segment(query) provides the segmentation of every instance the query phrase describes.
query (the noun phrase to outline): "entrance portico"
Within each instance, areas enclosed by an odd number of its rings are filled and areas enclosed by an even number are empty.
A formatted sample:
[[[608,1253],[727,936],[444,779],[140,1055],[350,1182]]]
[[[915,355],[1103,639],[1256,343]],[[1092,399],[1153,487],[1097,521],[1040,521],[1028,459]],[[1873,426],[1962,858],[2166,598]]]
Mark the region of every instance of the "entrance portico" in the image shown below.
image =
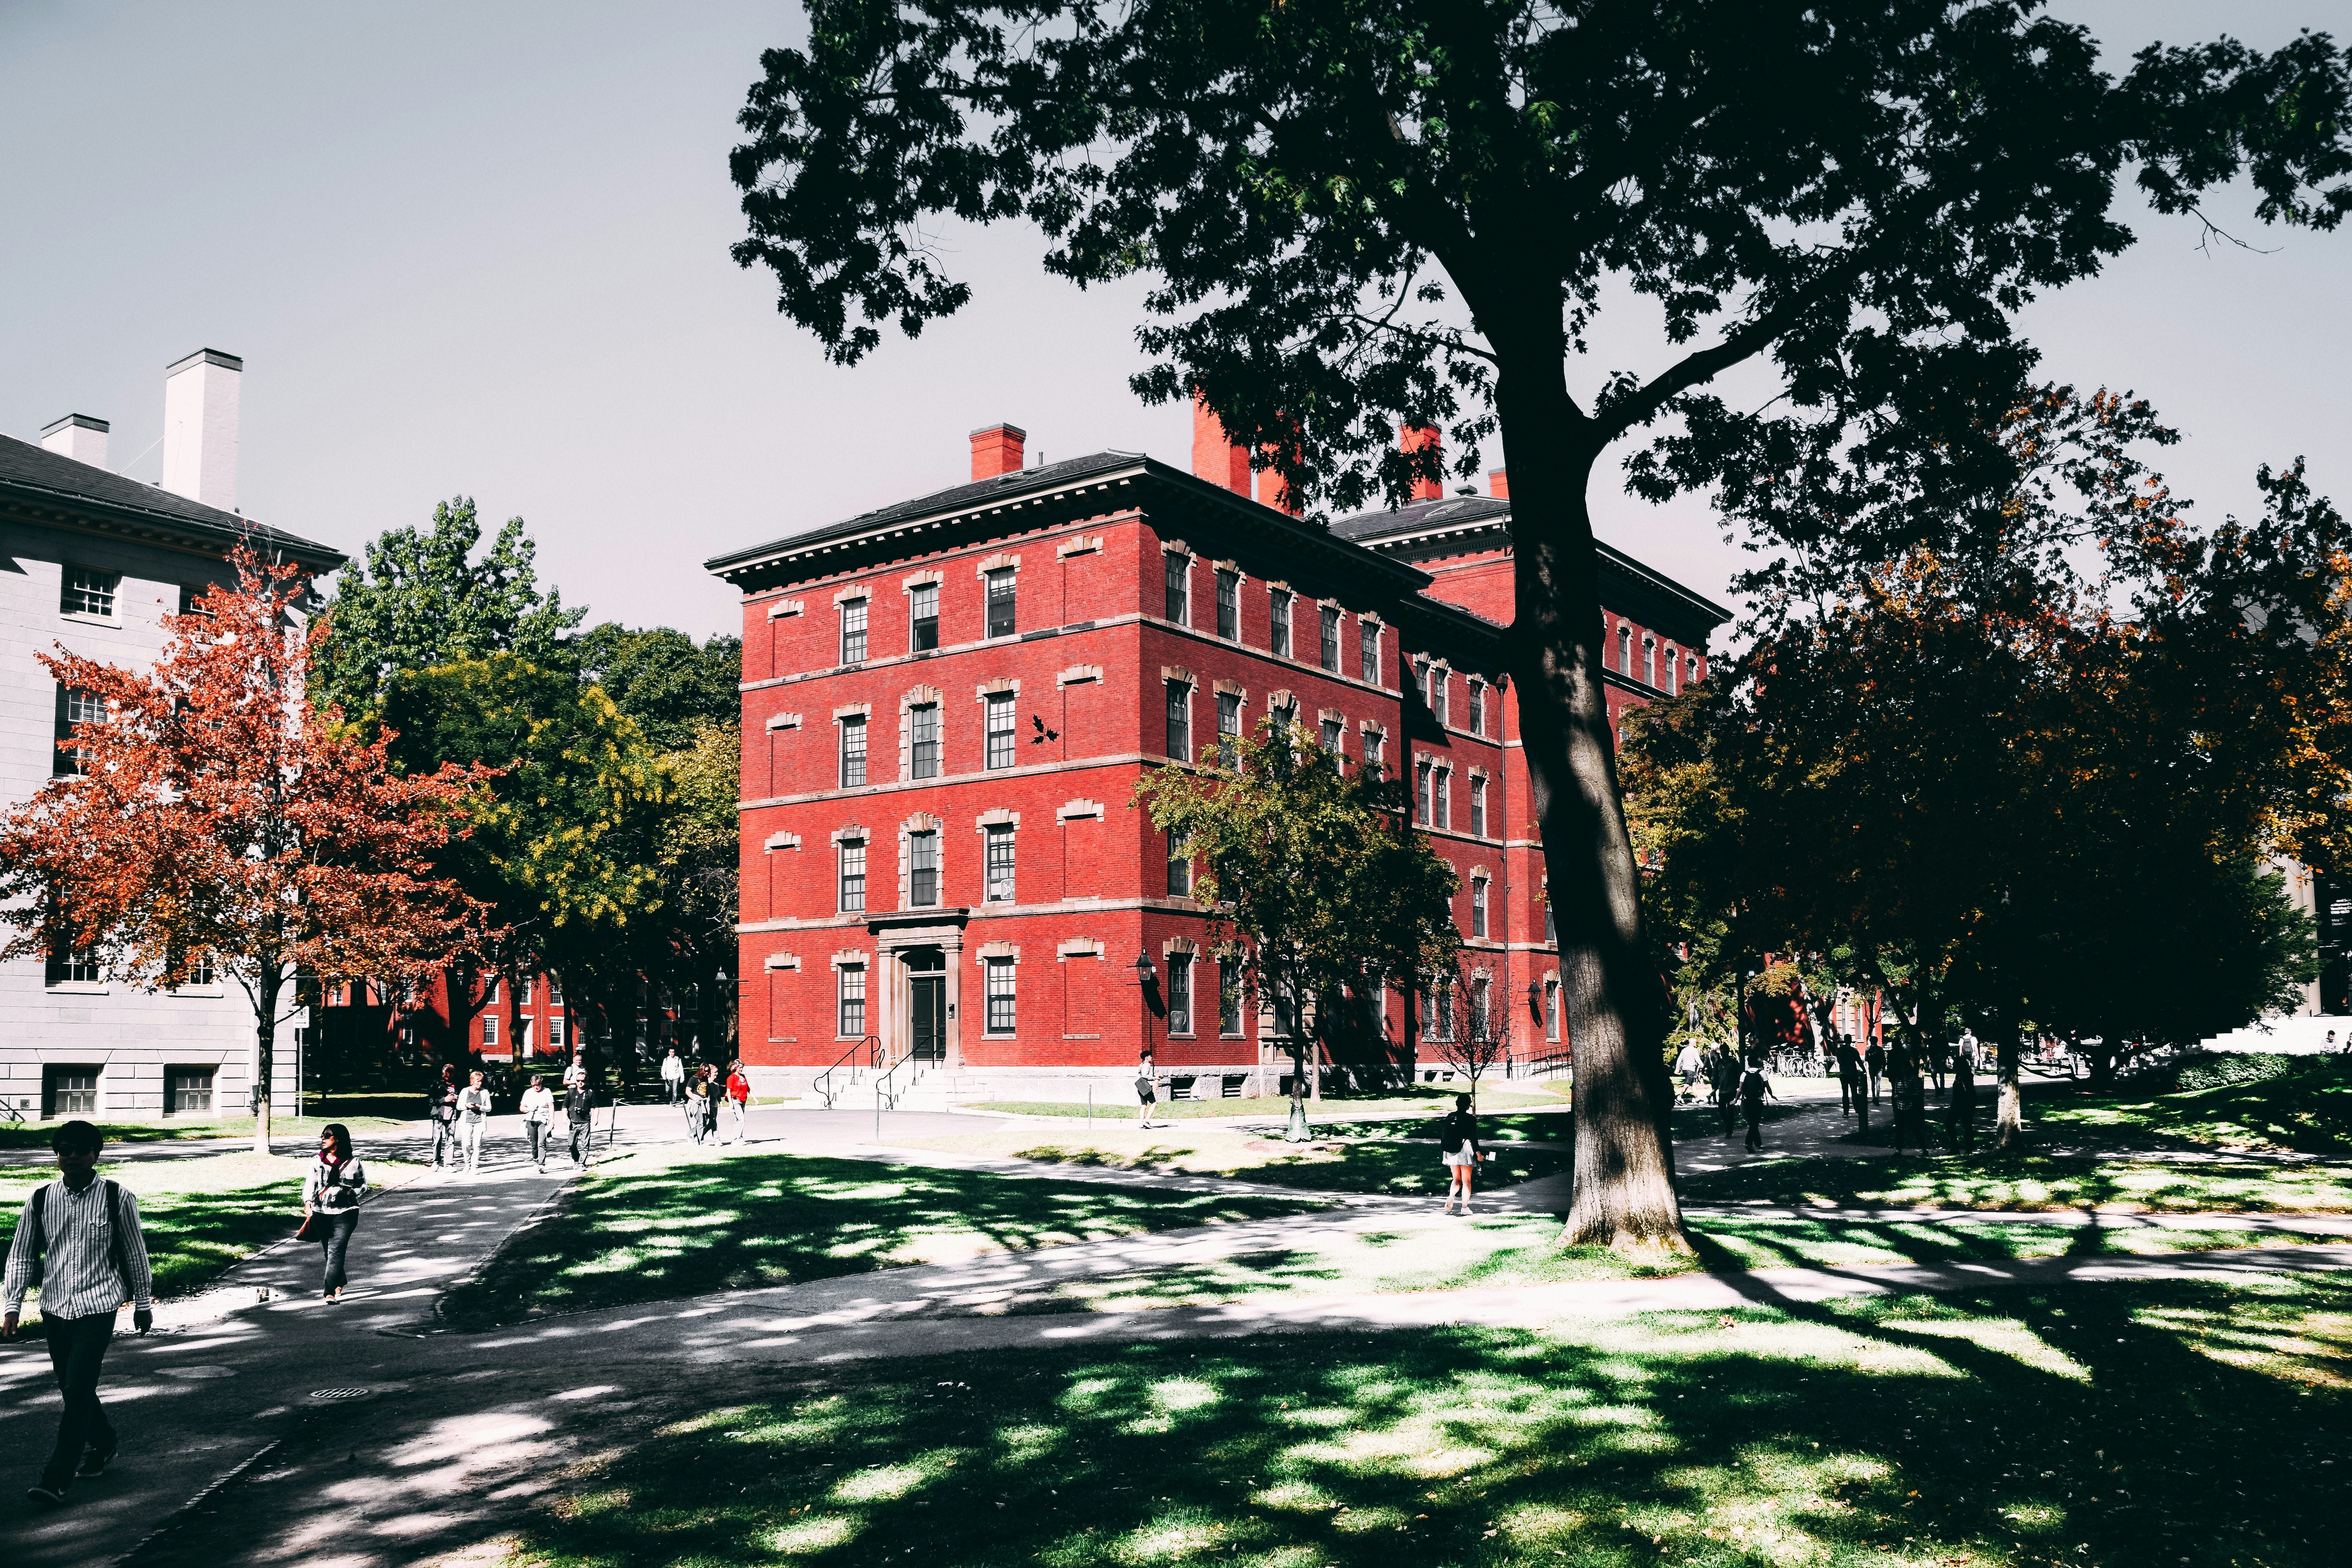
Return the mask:
[[[961,963],[969,910],[959,907],[889,912],[870,918],[866,928],[876,941],[879,1019],[877,1032],[887,1058],[892,1061],[912,1053],[928,1058],[935,1068],[957,1070],[965,1063],[961,1047]]]

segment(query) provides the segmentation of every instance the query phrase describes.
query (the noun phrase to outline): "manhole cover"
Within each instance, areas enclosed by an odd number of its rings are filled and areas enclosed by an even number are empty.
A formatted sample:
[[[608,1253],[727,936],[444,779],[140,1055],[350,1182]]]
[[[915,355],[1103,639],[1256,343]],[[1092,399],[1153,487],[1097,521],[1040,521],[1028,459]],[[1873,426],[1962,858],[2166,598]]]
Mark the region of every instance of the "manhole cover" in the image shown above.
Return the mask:
[[[226,1366],[211,1365],[195,1365],[160,1369],[158,1375],[171,1379],[190,1380],[225,1378],[236,1375],[234,1369]]]
[[[344,1386],[329,1388],[311,1392],[309,1397],[315,1400],[326,1401],[352,1399],[365,1396],[373,1391],[368,1387],[359,1386]]]

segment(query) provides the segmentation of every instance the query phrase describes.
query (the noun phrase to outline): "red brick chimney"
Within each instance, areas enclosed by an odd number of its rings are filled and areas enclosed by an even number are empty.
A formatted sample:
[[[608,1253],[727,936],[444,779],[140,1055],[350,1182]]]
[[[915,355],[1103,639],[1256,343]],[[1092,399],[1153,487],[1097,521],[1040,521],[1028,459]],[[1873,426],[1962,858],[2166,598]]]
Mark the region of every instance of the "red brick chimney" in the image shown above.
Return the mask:
[[[1024,467],[1025,430],[1007,424],[1000,425],[972,431],[970,437],[971,453],[971,478],[975,481],[1018,470]]]
[[[1402,450],[1409,454],[1425,449],[1438,451],[1441,442],[1440,431],[1433,426],[1407,425],[1400,427]],[[1411,499],[1415,501],[1440,500],[1444,494],[1442,479],[1416,477],[1412,483]]]
[[[1196,476],[1246,498],[1252,496],[1252,476],[1246,447],[1232,442],[1218,416],[1208,407],[1201,394],[1195,391],[1192,469]]]
[[[1490,494],[1493,498],[1507,500],[1509,496],[1507,469],[1498,468],[1490,471],[1488,476]]]

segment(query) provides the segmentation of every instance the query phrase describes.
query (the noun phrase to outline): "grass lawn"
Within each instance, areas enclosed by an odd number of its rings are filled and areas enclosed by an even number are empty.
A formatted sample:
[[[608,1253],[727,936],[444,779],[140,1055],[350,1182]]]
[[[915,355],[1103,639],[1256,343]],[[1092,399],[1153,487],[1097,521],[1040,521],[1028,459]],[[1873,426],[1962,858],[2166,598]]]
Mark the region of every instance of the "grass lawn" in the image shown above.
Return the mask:
[[[1329,1097],[1307,1102],[1309,1120],[1320,1131],[1326,1123],[1349,1117],[1424,1111],[1436,1118],[1452,1110],[1454,1094],[1465,1091],[1463,1086],[1431,1085],[1376,1097],[1354,1098]],[[1164,1099],[1156,1104],[1154,1121],[1239,1118],[1287,1120],[1291,1101],[1284,1096],[1169,1101]],[[1003,1114],[1085,1119],[1090,1114],[1086,1102],[1044,1101],[985,1101],[967,1103],[963,1109]],[[1480,1110],[1564,1106],[1567,1096],[1545,1091],[1508,1090],[1488,1085],[1478,1095]],[[1092,1120],[1136,1122],[1139,1107],[1131,1098],[1117,1102],[1097,1102],[1092,1109]]]
[[[2241,1281],[2118,1284],[1654,1316],[1530,1332],[1435,1331],[1001,1352],[772,1373],[740,1369],[648,1440],[596,1455],[508,1542],[507,1563],[554,1568],[683,1564],[1225,1565],[1257,1568],[1738,1565],[2079,1565],[2083,1568],[2315,1568],[2344,1559],[2344,1464],[2352,1463],[2352,1280],[2254,1276]]]
[[[96,1123],[109,1142],[147,1142],[194,1139],[252,1138],[255,1123],[250,1115],[213,1118],[173,1118],[134,1121],[108,1121]],[[356,1135],[389,1131],[414,1116],[370,1114],[342,1110],[339,1100],[323,1112],[299,1117],[275,1115],[272,1120],[272,1140],[299,1137],[314,1142],[320,1129],[330,1121],[341,1121]],[[47,1149],[59,1121],[0,1124],[0,1149]],[[393,1102],[421,1105],[421,1095],[353,1097],[361,1103],[394,1110]]]
[[[155,1293],[160,1298],[193,1293],[229,1265],[290,1234],[299,1222],[299,1195],[306,1161],[243,1153],[100,1164],[100,1173],[137,1194]],[[11,1241],[30,1192],[58,1173],[49,1166],[0,1167],[0,1247]],[[413,1167],[372,1160],[370,1174],[378,1184],[408,1173]]]
[[[1152,1231],[1308,1212],[1319,1205],[1307,1198],[1206,1195],[791,1154],[738,1155],[718,1162],[688,1152],[656,1149],[627,1153],[594,1167],[561,1213],[509,1243],[478,1282],[450,1295],[445,1311],[461,1325],[482,1326],[549,1313],[766,1286]]]
[[[2095,1095],[2047,1085],[2027,1095],[2029,1121],[2070,1133],[2120,1141],[2186,1140],[2228,1149],[2285,1150],[2324,1153],[2352,1153],[2352,1058],[2323,1057],[2255,1057],[2250,1068],[2274,1068],[2271,1076],[2157,1094],[2132,1088]]]
[[[1232,1177],[1285,1186],[1330,1191],[1433,1196],[1444,1193],[1448,1182],[1435,1146],[1391,1137],[1295,1145],[1273,1138],[1215,1126],[1180,1131],[1115,1125],[1069,1131],[1013,1128],[982,1133],[903,1140],[907,1147],[1066,1164]],[[1515,1148],[1504,1143],[1477,1174],[1480,1190],[1510,1185],[1569,1169],[1567,1150]]]
[[[1687,1203],[1818,1203],[1874,1206],[1942,1206],[2018,1211],[2105,1206],[2125,1211],[2352,1211],[2352,1172],[2339,1166],[2244,1161],[2172,1161],[1979,1153],[1969,1159],[1877,1156],[1763,1162],[1686,1177],[1682,1189]]]

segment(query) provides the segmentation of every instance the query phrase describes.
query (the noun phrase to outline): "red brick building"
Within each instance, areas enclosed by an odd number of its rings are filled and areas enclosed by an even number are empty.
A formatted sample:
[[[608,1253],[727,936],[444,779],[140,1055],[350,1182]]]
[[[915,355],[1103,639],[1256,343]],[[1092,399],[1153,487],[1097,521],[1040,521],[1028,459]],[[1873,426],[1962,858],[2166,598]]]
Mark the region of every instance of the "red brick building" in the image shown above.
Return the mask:
[[[1212,953],[1186,862],[1128,801],[1145,770],[1202,759],[1217,739],[1283,710],[1355,766],[1373,764],[1412,780],[1418,820],[1458,871],[1469,1010],[1484,1010],[1520,1061],[1560,1055],[1556,970],[1500,635],[1511,606],[1507,488],[1496,474],[1494,497],[1425,495],[1407,507],[1314,527],[1254,497],[1246,457],[1203,415],[1189,474],[1138,454],[1109,452],[1024,468],[1024,433],[1009,425],[974,433],[972,482],[710,561],[744,595],[740,1052],[766,1093],[798,1089],[866,1040],[930,1061],[959,1093],[1060,1099],[1129,1079],[1149,1033],[1160,1067],[1202,1095],[1276,1091],[1287,1069],[1291,1009],[1238,996]],[[1727,612],[1614,551],[1604,552],[1613,710],[1705,675],[1706,636]],[[1415,1070],[1415,1008],[1396,992],[1339,1065],[1380,1077]],[[1132,966],[1141,952],[1158,973],[1148,994]]]

